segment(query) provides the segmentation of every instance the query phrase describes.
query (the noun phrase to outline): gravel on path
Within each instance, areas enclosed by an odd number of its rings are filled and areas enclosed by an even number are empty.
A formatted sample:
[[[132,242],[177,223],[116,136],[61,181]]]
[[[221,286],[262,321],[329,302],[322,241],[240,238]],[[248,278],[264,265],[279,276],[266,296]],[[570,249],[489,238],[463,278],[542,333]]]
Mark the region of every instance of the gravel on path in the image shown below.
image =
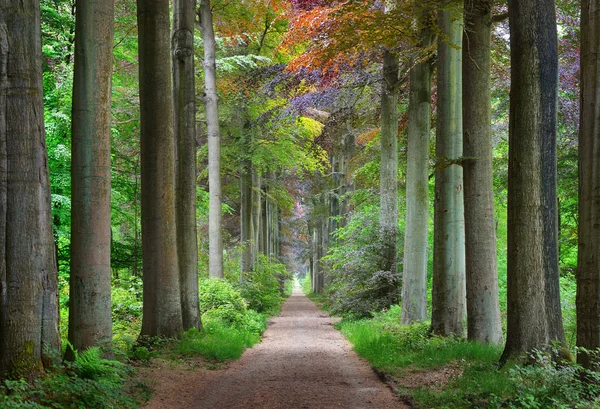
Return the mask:
[[[155,381],[154,396],[145,409],[193,408],[220,409],[240,408],[281,409],[345,408],[349,409],[370,408],[408,408],[396,398],[388,386],[380,381],[367,362],[359,358],[343,335],[332,326],[335,320],[317,308],[298,288],[283,305],[281,315],[272,319],[261,343],[244,353],[241,359],[234,362],[225,369],[216,371],[201,370],[195,371],[168,370],[150,371],[147,375]]]

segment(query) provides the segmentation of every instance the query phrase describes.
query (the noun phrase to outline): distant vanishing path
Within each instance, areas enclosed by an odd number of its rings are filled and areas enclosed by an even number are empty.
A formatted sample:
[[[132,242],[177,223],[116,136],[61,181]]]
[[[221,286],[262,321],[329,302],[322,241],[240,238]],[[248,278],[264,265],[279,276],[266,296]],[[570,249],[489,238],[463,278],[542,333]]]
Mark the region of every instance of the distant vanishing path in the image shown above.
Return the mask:
[[[208,409],[243,408],[285,409],[306,408],[345,408],[349,409],[368,408],[402,408],[406,407],[394,397],[390,389],[378,379],[367,362],[359,359],[346,339],[331,326],[334,320],[316,307],[313,303],[297,289],[283,306],[281,315],[273,319],[260,344],[245,352],[241,359],[231,364],[227,369],[215,371],[168,371],[160,376],[154,396],[147,408],[155,409],[182,408],[204,408]]]

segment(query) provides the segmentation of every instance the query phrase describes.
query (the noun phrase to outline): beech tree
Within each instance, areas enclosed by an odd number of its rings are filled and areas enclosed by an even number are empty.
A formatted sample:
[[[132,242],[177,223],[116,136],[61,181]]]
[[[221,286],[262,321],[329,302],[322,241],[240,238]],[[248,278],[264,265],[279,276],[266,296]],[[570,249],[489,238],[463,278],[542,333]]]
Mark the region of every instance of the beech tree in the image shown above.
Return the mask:
[[[462,85],[461,52],[457,47],[462,47],[462,0],[453,2],[449,8],[438,11],[438,23],[443,36],[438,39],[438,93],[436,139],[435,203],[434,222],[434,253],[432,307],[432,329],[434,334],[464,336],[465,331],[466,307],[463,186],[463,170],[459,162],[462,155]]]
[[[499,306],[496,237],[496,222],[494,214],[494,199],[492,161],[490,55],[493,1],[489,0],[466,0],[464,13],[463,56],[462,60],[463,80],[463,111],[464,183],[466,288],[468,317],[467,324],[468,339],[484,343],[502,343],[503,339]]]
[[[76,1],[75,52],[72,121],[72,198],[71,253],[69,316],[69,338],[70,346],[67,350],[67,358],[74,359],[74,351],[112,342],[111,283],[111,161],[110,138],[111,116],[111,79],[113,63],[113,37],[114,1],[109,0],[101,2]]]
[[[44,127],[42,89],[42,56],[40,26],[40,3],[36,0],[8,0],[0,3],[0,290],[0,375],[16,378],[35,376],[51,363],[51,354],[60,351],[57,270],[52,232],[49,180]]]
[[[380,217],[382,260],[381,270],[396,273],[397,267],[396,257],[397,247],[396,241],[397,235],[398,213],[398,117],[397,109],[399,81],[398,56],[390,51],[385,51],[383,58],[383,80],[381,100],[381,147],[380,151],[381,159],[380,190]]]
[[[198,12],[200,20],[200,29],[204,43],[204,102],[206,114],[208,134],[209,165],[208,163],[210,201],[209,206],[209,275],[213,278],[223,278],[223,262],[221,230],[222,209],[220,163],[220,134],[218,110],[218,97],[216,85],[216,45],[210,0],[200,0]]]
[[[154,336],[175,336],[183,329],[176,231],[174,145],[170,58],[169,0],[137,0],[138,26],[141,126],[141,199],[143,276],[144,280],[143,299],[143,318],[141,335]]]
[[[176,198],[177,244],[183,325],[184,330],[201,327],[198,292],[198,249],[196,219],[196,137],[195,116],[196,112],[195,97],[194,44],[195,14],[195,0],[176,0],[173,4],[173,29],[172,42],[173,76],[174,128],[176,143]]]
[[[600,250],[598,239],[600,232],[600,203],[598,193],[600,189],[600,176],[598,158],[600,158],[600,135],[599,131],[600,107],[598,100],[600,96],[598,49],[600,45],[600,2],[596,0],[583,0],[581,11],[581,105],[579,147],[579,233],[577,272],[577,345],[590,351],[600,348]],[[578,353],[578,361],[583,365],[590,368],[598,364],[597,360],[585,351]]]
[[[564,338],[559,288],[556,185],[557,181],[556,148],[556,113],[558,70],[557,45],[557,30],[554,0],[510,0],[509,7],[511,58],[510,121],[509,130],[507,304],[508,323],[506,345],[502,357],[503,361],[533,349],[544,350],[554,341],[563,342]]]
[[[404,257],[402,281],[402,323],[407,325],[413,322],[426,320],[427,316],[427,271],[428,249],[429,191],[428,167],[429,163],[429,145],[431,114],[431,82],[432,68],[428,48],[432,42],[432,35],[427,25],[431,12],[426,10],[421,12],[418,20],[420,27],[420,45],[424,52],[424,56],[418,56],[419,60],[415,60],[410,72],[409,106],[408,112],[407,148],[406,194],[406,221],[404,247]]]

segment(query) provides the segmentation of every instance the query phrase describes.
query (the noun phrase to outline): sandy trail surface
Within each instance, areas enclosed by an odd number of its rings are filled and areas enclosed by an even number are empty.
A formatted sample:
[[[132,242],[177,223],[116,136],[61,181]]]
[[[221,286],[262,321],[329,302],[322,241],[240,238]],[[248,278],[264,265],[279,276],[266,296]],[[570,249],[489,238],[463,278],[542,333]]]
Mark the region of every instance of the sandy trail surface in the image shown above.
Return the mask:
[[[395,397],[389,387],[379,380],[367,362],[358,357],[347,340],[332,325],[336,321],[317,308],[299,289],[295,290],[283,306],[281,315],[272,320],[262,342],[244,353],[241,359],[220,370],[170,370],[150,371],[146,374],[154,383],[154,394],[146,409],[193,408],[219,409],[224,408],[262,408],[267,409],[282,408],[346,408],[350,409],[367,408],[403,408],[407,407]]]

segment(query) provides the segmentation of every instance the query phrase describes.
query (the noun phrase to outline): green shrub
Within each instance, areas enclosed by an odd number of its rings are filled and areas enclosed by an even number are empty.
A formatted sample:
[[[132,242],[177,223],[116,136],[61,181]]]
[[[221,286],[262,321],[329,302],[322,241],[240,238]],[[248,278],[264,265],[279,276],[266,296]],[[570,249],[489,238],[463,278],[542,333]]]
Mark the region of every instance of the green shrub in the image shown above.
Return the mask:
[[[141,278],[132,276],[131,279],[113,280],[112,292],[111,296],[112,300],[112,309],[113,321],[124,321],[129,322],[136,318],[142,317],[142,301]]]
[[[267,315],[263,313],[260,313],[254,310],[249,309],[246,314],[241,328],[246,331],[255,334],[262,335],[267,328]]]
[[[327,295],[331,303],[332,312],[347,317],[369,317],[375,312],[386,309],[398,302],[398,292],[400,275],[395,271],[387,271],[380,268],[386,264],[384,258],[388,251],[378,238],[380,234],[380,228],[378,216],[379,212],[378,206],[365,205],[351,213],[346,225],[337,229],[334,233],[337,239],[329,249],[326,257],[322,259],[323,267],[328,273],[330,282],[326,290]]]
[[[265,255],[259,255],[258,261],[253,271],[249,272],[243,273],[237,285],[239,288],[242,296],[248,303],[249,308],[261,313],[276,314],[279,310],[282,300],[282,290],[285,290],[285,282],[291,279],[291,276],[283,264],[271,262]]]
[[[309,273],[307,273],[301,282],[301,288],[304,294],[308,295],[312,293],[312,282],[311,277]]]
[[[210,328],[211,323],[221,323],[226,326],[258,335],[262,334],[266,328],[266,314],[255,311],[246,307],[247,303],[245,299],[241,296],[241,292],[226,280],[220,280],[203,280],[200,284],[200,310],[202,314],[203,325]]]
[[[241,295],[240,291],[235,288],[227,281],[223,279],[202,279],[199,284],[199,297],[200,311],[203,320],[218,319],[233,325],[242,325],[244,317],[247,312],[247,303]]]

